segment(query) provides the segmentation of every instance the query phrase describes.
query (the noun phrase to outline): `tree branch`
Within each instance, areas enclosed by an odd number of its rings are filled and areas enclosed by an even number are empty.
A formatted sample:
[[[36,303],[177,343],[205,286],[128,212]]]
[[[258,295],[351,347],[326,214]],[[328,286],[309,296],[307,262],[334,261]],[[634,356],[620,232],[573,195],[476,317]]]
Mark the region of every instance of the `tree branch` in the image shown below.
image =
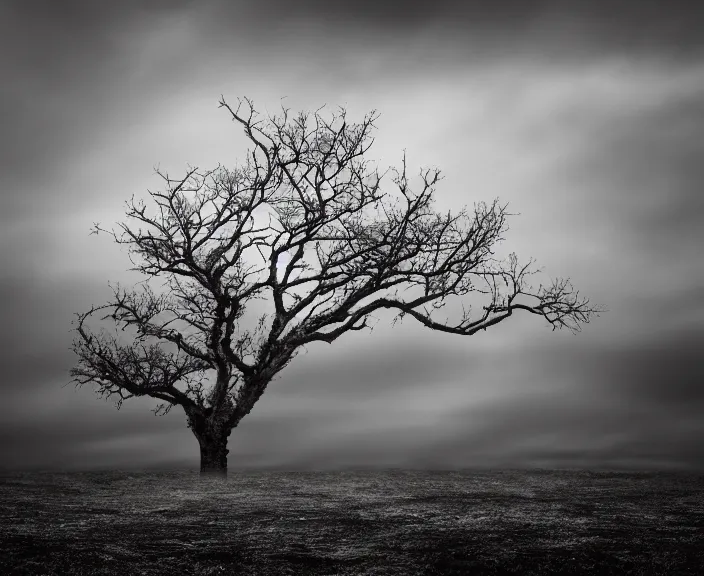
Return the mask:
[[[74,349],[80,361],[71,373],[78,384],[94,382],[103,393],[123,399],[146,394],[164,401],[165,411],[174,404],[236,425],[252,408],[272,378],[287,366],[301,347],[313,341],[332,342],[344,334],[368,328],[370,315],[381,309],[397,310],[397,320],[409,315],[430,329],[461,335],[473,335],[521,311],[544,317],[553,329],[567,328],[574,332],[602,311],[575,292],[567,279],[534,289],[528,284],[532,261],[520,266],[514,253],[502,262],[494,254],[508,228],[507,204],[479,202],[471,209],[440,213],[434,207],[434,194],[442,178],[439,169],[421,169],[415,185],[408,176],[405,151],[399,168],[380,172],[366,157],[373,143],[377,113],[373,111],[358,122],[349,121],[344,107],[334,111],[293,114],[283,106],[280,115],[261,117],[246,97],[235,106],[219,101],[253,146],[243,163],[232,170],[219,166],[209,172],[190,167],[183,178],[174,178],[157,169],[165,190],[149,193],[151,204],[133,199],[125,205],[128,223],[119,223],[117,232],[95,226],[96,233],[109,233],[116,242],[127,247],[134,269],[148,278],[166,277],[165,292],[114,290],[114,300],[79,317]],[[106,310],[118,328],[137,330],[131,345],[124,345],[103,333],[95,336],[83,322],[96,310]],[[451,300],[477,293],[488,300],[477,314],[463,308],[457,318],[438,318],[439,311]],[[261,315],[253,330],[243,321],[250,301],[267,298],[273,303],[273,315]],[[214,376],[212,388],[205,390],[206,373]],[[392,186],[381,186],[390,171]]]

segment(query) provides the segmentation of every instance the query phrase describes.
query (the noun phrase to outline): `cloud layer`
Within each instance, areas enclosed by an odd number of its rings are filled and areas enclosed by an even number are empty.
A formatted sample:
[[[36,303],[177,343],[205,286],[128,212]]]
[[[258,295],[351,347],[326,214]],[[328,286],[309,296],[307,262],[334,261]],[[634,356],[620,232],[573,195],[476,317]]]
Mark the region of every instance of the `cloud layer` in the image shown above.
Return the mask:
[[[438,208],[445,210],[500,196],[515,213],[504,249],[535,257],[549,276],[570,276],[577,288],[610,311],[578,336],[552,332],[533,318],[520,317],[480,336],[464,339],[429,333],[408,320],[392,329],[384,316],[371,333],[349,335],[331,347],[313,346],[284,372],[230,438],[230,465],[305,467],[364,466],[571,466],[704,467],[704,454],[695,441],[703,432],[702,362],[697,357],[704,329],[703,202],[704,80],[700,15],[686,12],[684,3],[613,2],[607,15],[590,2],[512,2],[441,2],[404,4],[402,11],[381,3],[150,3],[124,2],[109,6],[86,2],[24,2],[0,7],[3,136],[0,140],[0,462],[7,467],[197,466],[197,446],[180,411],[155,419],[149,400],[128,402],[119,413],[86,390],[64,387],[74,358],[69,350],[72,315],[108,297],[107,281],[135,282],[127,256],[105,238],[87,235],[94,220],[109,226],[121,219],[124,200],[158,186],[154,165],[180,174],[188,163],[206,167],[235,164],[245,153],[244,139],[217,106],[218,97],[250,96],[266,110],[345,105],[355,117],[376,108],[382,115],[372,156],[383,165],[397,164],[405,148],[411,166],[438,165],[446,176],[438,191]]]

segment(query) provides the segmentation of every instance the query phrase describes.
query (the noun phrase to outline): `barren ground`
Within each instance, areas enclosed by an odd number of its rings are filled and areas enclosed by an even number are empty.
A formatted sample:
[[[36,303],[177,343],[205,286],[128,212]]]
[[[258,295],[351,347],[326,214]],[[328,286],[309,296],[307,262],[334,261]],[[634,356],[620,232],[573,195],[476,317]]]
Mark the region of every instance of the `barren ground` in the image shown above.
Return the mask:
[[[91,575],[133,575],[299,574],[331,575],[552,574],[704,574],[704,476],[669,473],[602,473],[538,471],[275,473],[231,472],[226,484],[203,483],[195,472],[134,473],[127,472],[3,474],[0,478],[0,574]]]

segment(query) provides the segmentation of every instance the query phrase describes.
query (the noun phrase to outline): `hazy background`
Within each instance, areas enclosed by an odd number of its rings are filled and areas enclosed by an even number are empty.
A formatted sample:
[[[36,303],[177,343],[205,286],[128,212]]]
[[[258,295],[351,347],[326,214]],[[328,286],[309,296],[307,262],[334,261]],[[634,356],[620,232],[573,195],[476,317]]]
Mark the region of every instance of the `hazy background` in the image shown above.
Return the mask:
[[[567,275],[584,294],[610,310],[578,335],[551,331],[540,318],[519,316],[471,339],[432,333],[407,320],[393,328],[381,321],[373,331],[310,347],[274,383],[230,438],[230,466],[332,467],[337,466],[547,466],[704,468],[704,373],[701,348],[704,341],[704,41],[702,16],[680,1],[539,1],[327,2],[41,2],[21,0],[0,3],[0,464],[7,468],[198,466],[198,447],[179,408],[158,419],[148,398],[127,402],[119,412],[88,389],[63,388],[75,359],[69,349],[72,314],[104,302],[110,293],[107,281],[134,281],[127,254],[89,230],[96,220],[109,227],[122,218],[124,200],[161,184],[153,171],[156,164],[176,175],[189,163],[202,166],[233,165],[246,151],[245,137],[217,105],[219,97],[250,96],[262,110],[277,111],[282,101],[293,110],[345,105],[354,119],[375,108],[381,113],[373,156],[382,165],[397,164],[405,147],[410,167],[439,166],[446,176],[438,191],[438,208],[455,208],[500,196],[514,213],[505,247],[546,267],[546,277]]]

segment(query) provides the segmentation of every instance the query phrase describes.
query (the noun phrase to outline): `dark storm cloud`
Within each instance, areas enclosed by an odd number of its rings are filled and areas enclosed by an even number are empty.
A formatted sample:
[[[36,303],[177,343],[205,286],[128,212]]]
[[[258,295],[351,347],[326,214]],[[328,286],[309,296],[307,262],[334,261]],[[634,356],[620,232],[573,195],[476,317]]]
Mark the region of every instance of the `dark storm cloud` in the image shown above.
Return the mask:
[[[97,283],[92,278],[80,277],[58,279],[42,278],[35,274],[26,273],[12,277],[0,277],[0,380],[0,390],[5,400],[0,406],[0,414],[27,399],[34,398],[43,403],[41,392],[68,380],[68,370],[75,359],[69,348],[72,336],[70,331],[74,313],[84,309],[88,303],[104,297],[107,289],[103,282]]]
[[[328,53],[339,63],[360,49],[346,34],[364,34],[366,50],[404,48],[415,43],[419,31],[429,29],[422,51],[439,53],[450,62],[486,56],[479,47],[483,44],[520,56],[527,47],[560,46],[552,56],[568,56],[585,43],[598,52],[647,51],[686,59],[701,48],[701,16],[684,2],[614,1],[604,5],[592,2],[524,1],[475,2],[454,1],[389,3],[368,1],[331,3],[318,1],[249,3],[231,2],[93,2],[76,0],[63,2],[36,1],[6,3],[1,10],[2,42],[0,65],[3,75],[1,120],[5,134],[0,147],[0,167],[2,175],[2,215],[6,219],[19,210],[31,210],[34,204],[52,201],[51,186],[39,181],[41,177],[62,170],[71,152],[82,148],[100,125],[109,126],[124,107],[130,107],[155,85],[179,90],[198,79],[197,72],[224,50],[240,48],[238,42],[246,42],[252,49],[245,54],[238,50],[238,59],[266,67],[280,60],[293,58],[304,45],[312,43],[321,47],[310,55],[319,58]],[[147,79],[134,72],[140,65],[139,47],[162,25],[175,24],[182,15],[197,31],[198,42],[178,60],[149,70]],[[327,65],[327,75],[346,70],[347,66]],[[295,26],[296,22],[316,27],[310,34]],[[168,41],[187,34],[175,28]],[[22,182],[22,193],[10,194]],[[422,54],[412,51],[414,63]],[[561,37],[551,40],[553,32]],[[160,159],[155,151],[154,164]],[[282,54],[281,45],[289,46]]]
[[[14,22],[25,26],[36,25],[45,31],[47,23],[54,23],[76,34],[97,38],[129,21],[163,13],[187,10],[206,12],[210,10],[243,20],[273,23],[295,19],[341,26],[378,27],[390,32],[422,28],[436,21],[448,23],[471,24],[478,29],[495,29],[558,16],[590,24],[624,40],[632,37],[654,43],[667,41],[683,45],[697,40],[697,27],[703,16],[688,0],[672,0],[665,2],[654,0],[614,0],[606,4],[582,0],[496,0],[490,3],[479,0],[440,0],[430,3],[419,0],[399,2],[376,2],[372,0],[360,0],[356,2],[326,2],[322,0],[302,0],[294,4],[280,0],[265,0],[256,4],[247,2],[175,0],[125,1],[118,3],[99,3],[88,0],[67,0],[59,4],[48,0],[28,0],[5,7],[4,14],[14,17]]]
[[[622,226],[630,228],[633,233],[631,241],[643,243],[648,252],[674,257],[682,247],[700,245],[704,240],[704,196],[701,185],[704,180],[704,165],[701,160],[704,155],[704,73],[697,84],[684,89],[683,93],[663,102],[654,101],[650,105],[640,107],[637,101],[619,117],[606,117],[604,123],[591,127],[593,134],[590,147],[581,149],[572,169],[607,187],[609,195],[598,200],[618,210]]]
[[[101,2],[79,1],[57,2],[32,0],[25,2],[7,2],[0,7],[0,70],[2,74],[0,121],[4,134],[0,142],[0,222],[11,223],[14,216],[42,208],[43,203],[56,202],[56,189],[44,180],[48,175],[54,182],[65,168],[70,155],[96,128],[110,119],[115,109],[114,94],[123,94],[134,54],[130,53],[130,34],[137,40],[142,40],[141,31],[184,6],[185,2]]]
[[[415,0],[408,2],[379,2],[372,0],[353,2],[326,2],[322,0],[305,0],[294,4],[280,0],[258,3],[256,11],[244,9],[239,3],[217,3],[218,14],[226,14],[233,19],[242,14],[259,22],[277,25],[280,21],[296,23],[313,28],[322,35],[339,33],[362,34],[373,33],[398,39],[430,29],[435,30],[437,42],[445,42],[449,37],[460,38],[470,45],[477,38],[499,50],[520,44],[524,34],[538,51],[554,41],[568,52],[588,48],[599,51],[628,52],[653,52],[673,58],[688,58],[700,52],[704,44],[700,31],[704,18],[701,11],[689,0],[662,2],[655,0],[614,0],[602,3],[589,0],[499,0],[491,2],[476,0],[440,0],[431,3]],[[220,21],[227,26],[230,21],[226,18]]]
[[[334,374],[324,383],[321,371],[310,367],[308,385],[299,389],[300,375],[292,368],[290,381],[274,384],[256,415],[240,426],[232,440],[233,466],[320,467],[378,465],[425,467],[546,466],[625,468],[685,467],[704,470],[704,451],[699,440],[704,432],[704,364],[701,360],[700,344],[704,339],[704,330],[700,325],[689,330],[653,335],[648,339],[615,347],[594,343],[574,346],[565,341],[491,353],[474,353],[468,343],[464,375],[450,375],[460,386],[452,388],[442,387],[443,367],[432,363],[431,354],[424,355],[438,375],[389,379],[383,374],[368,376],[377,386],[366,387],[364,381],[342,378],[339,387]],[[306,412],[291,405],[281,411],[269,409],[279,401],[290,402],[293,397],[283,390],[287,386],[309,404]],[[432,411],[432,398],[445,396],[446,410],[437,420],[426,418]],[[413,397],[424,407],[415,418],[409,408],[394,412],[394,407]],[[495,381],[503,388],[509,380],[515,383],[510,393],[500,391],[493,399],[489,393]],[[356,393],[372,401],[351,411]],[[335,403],[335,395],[347,387],[345,404]],[[371,358],[373,367],[383,365],[380,351]],[[388,384],[392,393],[387,400],[383,394]]]
[[[704,450],[698,441],[704,433],[704,386],[704,364],[701,359],[701,343],[704,339],[704,329],[700,327],[662,338],[651,337],[649,342],[606,348],[592,346],[566,347],[538,352],[555,382],[564,383],[514,401],[460,411],[447,422],[448,434],[430,450],[419,450],[418,461],[439,464],[444,461],[504,463],[520,461],[526,463],[561,461],[577,466],[606,466],[633,465],[643,467],[662,464],[682,465],[704,470]]]
[[[699,325],[688,329],[681,329],[677,332],[662,334],[663,338],[643,343],[637,347],[624,346],[620,349],[611,349],[594,355],[594,362],[585,362],[588,370],[593,370],[593,380],[604,394],[611,394],[616,402],[622,402],[633,408],[645,408],[666,415],[671,414],[673,423],[681,416],[699,417],[700,424],[704,429],[704,419],[700,419],[704,411],[704,362],[702,358],[702,343],[704,339],[704,328]]]
[[[394,154],[406,146],[414,157],[437,155],[450,178],[438,192],[450,201],[465,203],[468,158],[479,174],[469,187],[488,195],[513,183],[527,210],[507,242],[522,254],[544,234],[544,252],[535,256],[562,264],[547,271],[581,275],[576,284],[611,311],[576,339],[548,333],[539,319],[524,318],[476,338],[449,338],[417,330],[413,323],[343,338],[332,347],[311,345],[270,387],[250,416],[232,433],[230,465],[313,466],[342,464],[435,465],[541,462],[582,465],[625,462],[701,464],[702,373],[696,343],[702,341],[704,279],[699,257],[704,217],[701,189],[704,119],[701,68],[691,62],[702,55],[701,16],[680,2],[450,2],[345,2],[15,2],[0,7],[3,135],[0,144],[0,393],[0,460],[9,465],[187,462],[197,466],[197,447],[178,408],[165,418],[153,417],[144,401],[127,402],[119,412],[86,389],[61,388],[75,359],[69,349],[72,313],[105,300],[107,279],[117,280],[129,262],[87,234],[93,216],[108,225],[121,216],[110,203],[141,190],[155,163],[198,153],[213,164],[232,161],[231,145],[200,114],[215,108],[218,95],[250,95],[253,85],[274,102],[290,92],[311,108],[334,96],[333,105],[350,99],[374,109],[382,103]]]
[[[185,417],[181,411],[175,411],[164,417],[156,417],[143,406],[124,407],[118,412],[110,405],[90,405],[86,403],[82,418],[73,418],[61,409],[40,417],[28,413],[24,418],[4,418],[0,423],[0,467],[8,469],[19,468],[89,468],[106,465],[159,465],[163,456],[173,464],[181,455],[173,448],[185,444],[187,455],[197,451],[197,443],[185,425]]]

